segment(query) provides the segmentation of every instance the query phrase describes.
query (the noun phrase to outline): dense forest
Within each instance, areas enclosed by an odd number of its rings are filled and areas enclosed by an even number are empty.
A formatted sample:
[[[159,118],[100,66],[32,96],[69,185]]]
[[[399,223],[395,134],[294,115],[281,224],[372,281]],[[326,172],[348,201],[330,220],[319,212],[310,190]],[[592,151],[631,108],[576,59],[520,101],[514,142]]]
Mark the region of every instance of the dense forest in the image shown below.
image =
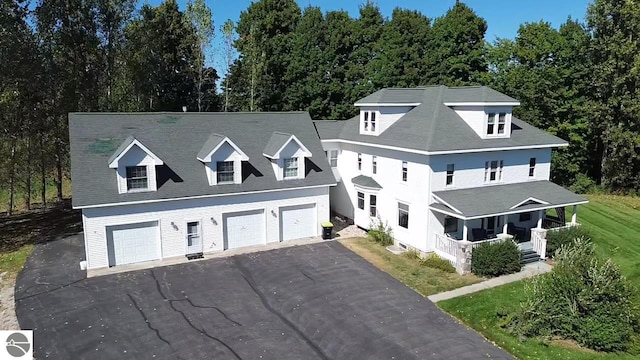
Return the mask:
[[[458,2],[441,17],[432,20],[417,11],[398,8],[386,19],[373,1],[361,4],[358,18],[353,18],[345,11],[324,11],[316,7],[300,8],[295,0],[259,0],[242,12],[238,23],[213,24],[211,8],[202,0],[190,0],[183,12],[173,0],[166,0],[156,7],[133,0],[39,0],[33,5],[24,0],[3,0],[0,5],[0,191],[9,192],[8,209],[13,210],[16,194],[20,194],[29,209],[33,196],[45,203],[47,183],[56,183],[58,200],[62,198],[62,181],[69,177],[67,113],[90,111],[181,111],[184,105],[190,111],[273,111],[308,110],[314,119],[345,119],[355,115],[354,101],[382,87],[410,87],[430,85],[488,85],[522,101],[514,115],[571,142],[569,147],[554,152],[552,180],[580,192],[596,187],[615,192],[640,192],[640,2],[616,0],[594,0],[587,9],[584,22],[570,18],[557,29],[544,21],[522,24],[515,39],[485,40],[487,22],[462,2]],[[226,75],[220,80],[216,67]]]

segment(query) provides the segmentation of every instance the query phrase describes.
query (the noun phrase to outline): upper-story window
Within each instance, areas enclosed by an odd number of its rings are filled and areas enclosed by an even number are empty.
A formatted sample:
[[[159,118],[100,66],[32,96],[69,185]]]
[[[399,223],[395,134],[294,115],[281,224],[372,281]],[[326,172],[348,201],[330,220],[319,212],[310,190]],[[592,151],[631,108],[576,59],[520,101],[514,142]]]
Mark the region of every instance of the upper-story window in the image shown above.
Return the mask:
[[[489,113],[487,119],[487,131],[486,136],[496,136],[505,134],[506,120],[506,113]]]
[[[375,132],[377,127],[377,115],[376,111],[363,111],[363,128],[365,132]]]
[[[126,169],[126,173],[127,191],[148,190],[147,166],[127,166]]]
[[[372,156],[372,174],[377,174],[377,156]]]
[[[298,176],[298,158],[286,158],[288,159],[284,159],[284,178],[286,179],[293,178],[297,178]]]
[[[329,153],[330,156],[329,157],[330,166],[335,168],[337,166],[338,150],[330,150]]]
[[[532,158],[530,158],[529,169],[529,177],[533,177],[535,176],[536,158],[534,157]]]
[[[408,163],[405,161],[403,161],[402,164],[402,181],[405,182],[407,181],[408,175]]]
[[[495,182],[502,181],[503,160],[495,160],[493,161],[489,161],[485,162],[485,171],[484,182]]]
[[[216,163],[216,176],[217,184],[234,183],[234,161],[221,161]]]
[[[357,154],[358,170],[360,171],[362,168],[362,154],[360,153]]]
[[[455,167],[454,164],[449,164],[447,165],[446,180],[446,185],[448,186],[452,186],[454,181],[454,171]]]

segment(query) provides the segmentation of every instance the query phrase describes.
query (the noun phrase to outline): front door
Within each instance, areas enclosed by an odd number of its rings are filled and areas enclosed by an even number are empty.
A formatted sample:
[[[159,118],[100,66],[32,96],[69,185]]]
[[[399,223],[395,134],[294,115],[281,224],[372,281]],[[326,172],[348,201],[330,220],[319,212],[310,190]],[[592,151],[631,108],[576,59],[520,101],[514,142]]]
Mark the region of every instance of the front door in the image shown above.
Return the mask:
[[[201,232],[201,226],[199,221],[192,222],[187,222],[187,255],[201,253],[203,252],[203,248]]]
[[[492,237],[498,232],[502,232],[501,231],[497,231],[497,229],[501,229],[500,218],[501,217],[492,216],[494,217],[489,217],[485,219],[483,219],[484,227],[488,236]]]

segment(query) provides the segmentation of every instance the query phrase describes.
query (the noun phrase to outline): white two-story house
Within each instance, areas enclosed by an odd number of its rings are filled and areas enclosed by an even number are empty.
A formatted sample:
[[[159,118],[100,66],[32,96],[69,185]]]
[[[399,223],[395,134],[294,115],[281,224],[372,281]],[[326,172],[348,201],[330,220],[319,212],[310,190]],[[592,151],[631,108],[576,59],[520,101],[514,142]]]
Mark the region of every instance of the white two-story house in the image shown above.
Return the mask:
[[[329,189],[335,181],[313,123],[307,112],[281,113],[77,113],[69,115],[73,207],[82,210],[87,269],[94,269],[183,256],[196,257],[206,253],[316,236],[321,233],[321,223],[329,220]]]
[[[390,226],[398,245],[451,256],[452,241],[478,241],[504,236],[514,237],[521,243],[531,239],[531,230],[548,226],[554,221],[576,223],[576,206],[588,201],[549,181],[552,148],[567,146],[567,142],[532,126],[514,117],[511,110],[520,102],[488,87],[455,87],[435,86],[409,89],[382,89],[354,103],[360,109],[359,116],[343,121],[315,121],[316,127],[338,184],[331,189],[331,207],[334,212],[352,219],[356,225],[366,229],[380,220]],[[546,219],[546,209],[558,209],[559,219]],[[574,205],[574,211],[570,220],[564,219],[564,207]]]

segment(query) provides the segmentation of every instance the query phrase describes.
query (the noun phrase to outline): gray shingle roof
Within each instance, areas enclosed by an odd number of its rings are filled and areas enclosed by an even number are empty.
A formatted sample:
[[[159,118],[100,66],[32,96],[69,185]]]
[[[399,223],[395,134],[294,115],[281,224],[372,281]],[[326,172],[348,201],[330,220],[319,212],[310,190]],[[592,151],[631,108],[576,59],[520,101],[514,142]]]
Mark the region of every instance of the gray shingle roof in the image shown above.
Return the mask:
[[[107,164],[111,164],[130,144],[134,142],[135,138],[132,136],[128,136],[115,151],[109,159],[107,160]]]
[[[216,134],[215,133],[210,135],[208,139],[206,140],[201,149],[197,154],[197,158],[202,159],[203,159],[209,155],[220,143],[224,141],[225,137],[224,135]]]
[[[460,212],[465,217],[470,218],[493,215],[514,211],[522,211],[555,207],[588,202],[585,198],[569,191],[558,185],[548,181],[534,181],[529,182],[482,187],[480,192],[477,188],[446,190],[432,193]],[[436,203],[429,205],[433,208],[458,213],[445,205]],[[533,200],[530,204],[526,201],[531,198],[546,202],[548,205],[537,203]],[[524,202],[523,206],[515,206]]]
[[[485,86],[472,86],[456,87],[434,86],[427,87],[407,88],[385,88],[377,91],[356,102],[356,104],[384,103],[389,104],[394,104],[421,103],[424,99],[424,93],[436,91],[440,89],[444,89],[443,101],[445,103],[482,102],[518,102],[518,100]]]
[[[506,102],[510,103],[519,102],[515,99],[488,87],[484,86],[466,86],[464,87],[450,87],[445,90],[444,103],[482,102]]]
[[[69,115],[73,204],[76,207],[116,203],[180,198],[184,197],[285,189],[307,186],[332,186],[335,181],[312,121],[306,112],[285,113],[73,113]],[[135,137],[165,163],[157,168],[158,191],[123,194],[118,193],[115,170],[108,168],[107,160],[129,136]],[[243,183],[209,186],[203,163],[196,159],[197,155],[211,138],[211,134],[218,134],[228,137],[249,157],[249,161],[243,163]],[[263,151],[273,131],[287,132],[295,135],[314,155],[307,159],[306,169],[308,173],[304,179],[277,181],[270,160],[263,156]]]
[[[293,134],[276,131],[275,130],[272,134],[263,151],[264,154],[270,157],[275,157],[276,153],[287,143]]]
[[[335,139],[339,138],[341,132],[345,125],[345,121],[339,120],[314,120],[314,124],[319,135],[321,139]]]
[[[534,127],[512,116],[511,138],[489,139],[482,139],[454,110],[444,105],[447,95],[452,89],[442,86],[418,89],[422,94],[421,105],[414,108],[398,120],[379,136],[361,135],[359,131],[359,116],[346,120],[339,124],[326,124],[322,121],[317,121],[316,126],[320,135],[324,139],[341,139],[381,145],[400,147],[428,152],[502,148],[521,146],[538,146],[566,144],[566,141]],[[458,91],[463,89],[453,89],[457,99],[473,101],[468,95],[472,92]],[[490,98],[496,101],[495,91],[485,87],[485,98]],[[482,97],[483,87],[473,87]],[[503,97],[514,100],[504,94]],[[335,138],[336,132],[341,131]]]
[[[378,189],[382,189],[381,185],[374,180],[373,178],[367,176],[361,175],[360,175],[351,179],[352,183],[359,186],[369,188]]]

